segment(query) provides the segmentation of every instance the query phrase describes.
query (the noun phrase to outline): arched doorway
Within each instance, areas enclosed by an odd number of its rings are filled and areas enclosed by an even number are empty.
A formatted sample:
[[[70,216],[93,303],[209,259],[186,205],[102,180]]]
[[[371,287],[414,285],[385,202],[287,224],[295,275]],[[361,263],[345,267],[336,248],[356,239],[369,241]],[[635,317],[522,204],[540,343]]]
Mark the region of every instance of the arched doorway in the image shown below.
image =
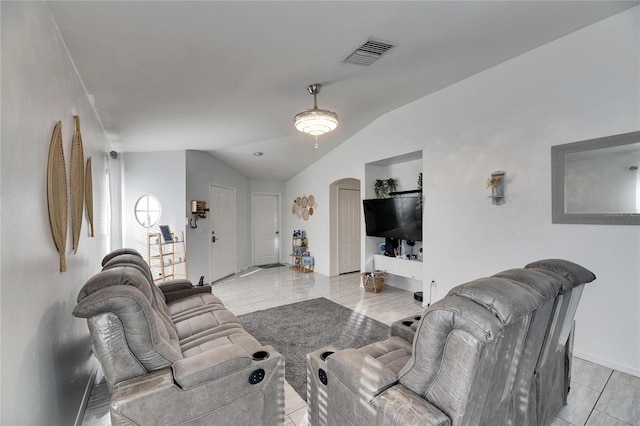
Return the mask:
[[[345,273],[360,271],[361,218],[362,214],[360,188],[360,180],[352,178],[346,178],[333,182],[330,186],[330,275],[333,276]]]

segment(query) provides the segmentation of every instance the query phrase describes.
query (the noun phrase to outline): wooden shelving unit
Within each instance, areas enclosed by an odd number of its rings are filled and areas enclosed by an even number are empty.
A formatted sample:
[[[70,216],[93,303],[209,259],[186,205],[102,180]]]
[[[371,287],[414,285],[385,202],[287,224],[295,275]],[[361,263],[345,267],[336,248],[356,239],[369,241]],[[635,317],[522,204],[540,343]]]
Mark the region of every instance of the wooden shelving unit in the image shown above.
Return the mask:
[[[308,253],[308,242],[306,237],[292,237],[292,252],[290,255],[292,258],[292,264],[290,267],[290,269],[305,273],[314,271],[314,259],[309,255],[304,253]]]
[[[147,262],[150,266],[154,281],[161,281],[178,278],[183,278],[188,279],[186,249],[183,231],[173,233],[174,241],[163,242],[161,233],[148,233],[147,240]]]

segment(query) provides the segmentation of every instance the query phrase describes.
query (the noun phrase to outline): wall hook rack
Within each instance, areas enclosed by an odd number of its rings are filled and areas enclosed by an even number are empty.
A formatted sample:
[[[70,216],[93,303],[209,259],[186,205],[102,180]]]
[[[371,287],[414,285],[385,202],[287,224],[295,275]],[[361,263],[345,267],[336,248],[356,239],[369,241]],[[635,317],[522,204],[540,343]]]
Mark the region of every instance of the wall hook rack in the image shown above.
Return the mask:
[[[190,228],[195,229],[197,228],[198,219],[205,219],[209,210],[206,205],[206,201],[196,200],[191,200],[191,212],[193,217],[189,219],[189,224]]]

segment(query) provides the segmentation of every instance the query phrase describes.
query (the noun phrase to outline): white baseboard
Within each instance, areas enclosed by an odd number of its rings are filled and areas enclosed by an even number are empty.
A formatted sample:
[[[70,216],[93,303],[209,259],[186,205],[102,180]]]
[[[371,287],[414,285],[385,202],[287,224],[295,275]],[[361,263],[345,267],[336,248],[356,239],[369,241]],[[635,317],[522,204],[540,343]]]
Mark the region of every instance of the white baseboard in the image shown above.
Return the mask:
[[[73,426],[81,426],[84,416],[87,405],[91,392],[96,380],[96,376],[98,369],[98,364],[97,360],[94,356],[90,356],[90,362],[93,364],[91,368],[91,372],[86,386],[76,419]]]
[[[574,350],[573,355],[584,360],[592,362],[618,371],[638,377],[640,377],[640,369],[631,367],[613,362],[610,360],[604,359]]]

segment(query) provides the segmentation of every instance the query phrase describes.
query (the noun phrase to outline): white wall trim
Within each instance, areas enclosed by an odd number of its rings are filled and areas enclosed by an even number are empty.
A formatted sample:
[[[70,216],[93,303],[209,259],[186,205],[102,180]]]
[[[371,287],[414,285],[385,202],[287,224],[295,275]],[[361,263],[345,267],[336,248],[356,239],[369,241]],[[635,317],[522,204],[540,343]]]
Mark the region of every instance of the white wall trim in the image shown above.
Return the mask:
[[[628,374],[635,376],[640,378],[640,369],[638,369],[617,363],[608,359],[600,357],[590,355],[583,352],[573,350],[573,355],[578,358],[591,362]]]

